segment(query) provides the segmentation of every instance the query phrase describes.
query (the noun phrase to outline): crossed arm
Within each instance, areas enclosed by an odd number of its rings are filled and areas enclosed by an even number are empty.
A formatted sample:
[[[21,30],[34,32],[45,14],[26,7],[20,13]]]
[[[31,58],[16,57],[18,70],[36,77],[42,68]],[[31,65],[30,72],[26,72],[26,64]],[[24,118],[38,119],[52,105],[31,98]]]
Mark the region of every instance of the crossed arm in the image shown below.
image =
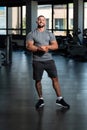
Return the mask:
[[[40,51],[48,52],[50,50],[54,50],[58,49],[58,45],[57,41],[51,41],[50,45],[45,45],[39,46],[35,46],[33,41],[27,41],[26,44],[26,48],[31,51],[33,52]]]

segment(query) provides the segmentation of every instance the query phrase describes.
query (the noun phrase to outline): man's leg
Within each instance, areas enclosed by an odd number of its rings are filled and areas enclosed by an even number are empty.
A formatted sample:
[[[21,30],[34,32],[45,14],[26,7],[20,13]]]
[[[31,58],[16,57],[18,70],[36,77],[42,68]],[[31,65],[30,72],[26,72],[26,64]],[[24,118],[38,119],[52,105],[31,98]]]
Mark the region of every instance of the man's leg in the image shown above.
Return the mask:
[[[37,109],[44,106],[44,102],[42,94],[42,86],[41,81],[37,81],[36,80],[35,85],[39,98],[38,103],[37,101],[35,108],[36,106],[36,110]]]
[[[41,81],[35,81],[35,85],[39,98],[43,97],[42,96],[42,86]]]
[[[57,97],[56,104],[64,108],[70,108],[70,107],[64,100],[61,95],[61,92],[59,83],[58,78],[52,78],[52,81],[53,87],[56,93]]]
[[[52,78],[52,81],[53,87],[55,91],[57,96],[60,97],[61,95],[60,85],[58,79],[59,78]]]

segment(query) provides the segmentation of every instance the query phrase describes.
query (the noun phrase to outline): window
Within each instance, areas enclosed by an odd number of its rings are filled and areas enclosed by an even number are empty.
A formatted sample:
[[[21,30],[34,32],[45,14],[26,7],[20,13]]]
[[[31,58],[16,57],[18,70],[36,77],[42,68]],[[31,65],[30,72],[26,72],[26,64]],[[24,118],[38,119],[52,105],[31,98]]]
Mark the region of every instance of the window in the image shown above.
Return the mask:
[[[87,2],[85,2],[84,5],[84,29],[87,28]]]
[[[67,28],[67,5],[54,5],[54,13],[53,17],[55,22],[53,23],[54,27],[53,26],[54,32],[54,34],[57,35],[66,35],[66,31],[65,31]]]
[[[68,17],[69,15],[68,22],[68,27],[71,31],[73,28],[73,4],[71,4],[73,3],[69,4],[68,15],[69,13]]]
[[[49,29],[49,19],[46,19],[46,28]]]
[[[21,8],[19,7],[9,7],[8,10],[8,26],[7,24],[8,30],[8,34],[21,34],[21,29],[20,31],[21,25]]]
[[[22,35],[26,35],[26,6],[23,6],[22,9]]]
[[[9,35],[7,34],[22,35],[26,35],[26,6],[21,6],[23,7],[0,7],[0,24],[1,22],[0,27],[0,34],[1,34],[4,35],[2,34]]]
[[[6,7],[0,7],[0,34],[6,34]]]
[[[63,29],[65,29],[63,22],[64,24],[64,19],[55,19],[55,29],[60,29],[58,30]]]
[[[68,30],[72,31],[73,29],[73,3],[70,3],[70,4],[55,5],[54,4],[52,9],[52,5],[38,5],[38,16],[42,14],[43,15],[46,17],[47,21],[47,29],[51,30],[55,35],[65,35],[63,36],[67,35],[67,30]],[[68,8],[68,12],[67,10]]]

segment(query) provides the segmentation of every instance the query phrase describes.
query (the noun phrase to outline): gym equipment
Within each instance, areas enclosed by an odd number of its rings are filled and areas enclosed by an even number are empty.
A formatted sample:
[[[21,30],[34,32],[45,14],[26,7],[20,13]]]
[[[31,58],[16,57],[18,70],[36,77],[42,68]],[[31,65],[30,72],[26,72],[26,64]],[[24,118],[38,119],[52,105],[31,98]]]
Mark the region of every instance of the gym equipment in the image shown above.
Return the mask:
[[[3,53],[0,49],[0,69],[2,65],[3,60],[4,62],[5,56],[4,51]]]
[[[72,36],[68,30],[67,39],[68,45],[81,45],[82,44],[79,37],[79,34],[81,34],[81,31],[80,28],[76,29],[74,33],[72,33]]]
[[[7,37],[6,43],[7,41],[6,52],[6,64],[8,65],[12,63],[12,44],[11,43],[12,39],[11,41],[12,38],[9,34]]]
[[[5,45],[6,45],[4,49],[1,50],[0,55],[0,66],[5,65],[3,66],[10,65],[12,62],[12,46],[11,42],[12,40],[11,35],[7,35],[5,41]]]
[[[86,48],[87,47],[87,28],[83,30],[83,44]]]
[[[82,61],[87,61],[87,47],[84,46],[81,42],[79,36],[80,33],[81,35],[81,30],[79,28],[75,31],[76,32],[71,35],[70,32],[68,32],[67,37],[61,38],[62,40],[60,41],[63,41],[59,44],[62,45],[62,49],[63,47],[62,52],[63,53],[59,53],[62,54],[64,56],[71,58],[72,58]]]

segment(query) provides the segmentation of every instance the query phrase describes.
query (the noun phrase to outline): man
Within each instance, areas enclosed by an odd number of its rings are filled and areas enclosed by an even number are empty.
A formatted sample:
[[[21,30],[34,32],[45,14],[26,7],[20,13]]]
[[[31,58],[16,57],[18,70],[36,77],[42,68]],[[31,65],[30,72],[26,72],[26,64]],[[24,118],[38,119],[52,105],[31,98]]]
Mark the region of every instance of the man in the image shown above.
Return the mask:
[[[57,97],[56,104],[63,107],[64,108],[68,108],[70,107],[64,100],[61,95],[61,92],[59,83],[57,73],[56,67],[54,61],[53,61],[51,53],[48,51],[52,50],[51,51],[58,49],[58,45],[55,37],[54,34],[46,30],[45,25],[46,27],[46,20],[44,16],[42,15],[40,15],[37,19],[36,24],[37,22],[37,28],[33,31],[29,32],[26,38],[26,48],[30,51],[32,51],[33,55],[33,64],[32,62],[33,68],[33,79],[35,80],[35,84],[36,88],[39,98],[38,102],[36,104],[36,109],[37,109],[44,106],[44,99],[42,93],[42,86],[41,81],[44,70],[47,72],[49,77],[51,78],[53,87],[56,93]]]

